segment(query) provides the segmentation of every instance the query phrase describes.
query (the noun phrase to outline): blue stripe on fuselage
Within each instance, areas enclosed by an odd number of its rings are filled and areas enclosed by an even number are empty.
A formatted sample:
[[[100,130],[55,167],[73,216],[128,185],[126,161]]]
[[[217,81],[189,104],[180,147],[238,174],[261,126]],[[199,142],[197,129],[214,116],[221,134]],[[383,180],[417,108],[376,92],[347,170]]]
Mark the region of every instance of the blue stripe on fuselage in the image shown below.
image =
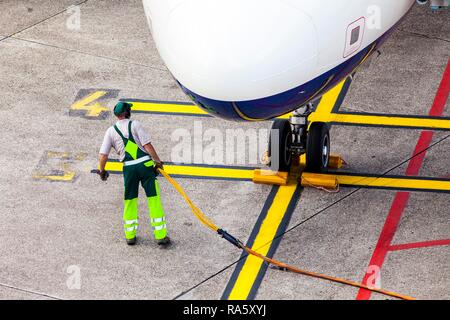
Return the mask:
[[[376,41],[354,56],[338,66],[307,83],[285,92],[268,97],[255,100],[230,102],[210,99],[197,94],[193,92],[179,83],[183,91],[201,108],[212,115],[229,120],[240,121],[261,121],[271,119],[290,112],[307,103],[321,96],[351,74],[365,59],[378,49],[394,30],[397,24]]]

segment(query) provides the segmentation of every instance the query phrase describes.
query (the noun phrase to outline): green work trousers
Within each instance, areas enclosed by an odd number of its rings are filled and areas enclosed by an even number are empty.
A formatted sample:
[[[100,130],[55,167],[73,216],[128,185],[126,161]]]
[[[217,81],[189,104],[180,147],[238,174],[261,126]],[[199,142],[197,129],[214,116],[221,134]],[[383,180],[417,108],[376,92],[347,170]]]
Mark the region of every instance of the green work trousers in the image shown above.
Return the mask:
[[[132,239],[136,237],[138,225],[138,200],[139,184],[141,184],[145,191],[147,199],[151,224],[156,240],[164,239],[167,235],[167,230],[166,226],[165,215],[161,201],[160,196],[159,186],[155,176],[153,159],[149,161],[129,166],[124,166],[123,172],[124,176],[125,192],[124,211],[123,215],[125,235],[127,239]]]

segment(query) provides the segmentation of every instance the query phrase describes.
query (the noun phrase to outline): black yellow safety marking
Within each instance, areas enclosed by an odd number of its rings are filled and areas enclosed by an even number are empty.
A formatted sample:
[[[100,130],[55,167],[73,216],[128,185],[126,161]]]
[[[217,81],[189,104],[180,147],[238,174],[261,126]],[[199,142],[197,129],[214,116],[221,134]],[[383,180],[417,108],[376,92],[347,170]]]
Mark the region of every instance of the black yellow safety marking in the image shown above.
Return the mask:
[[[381,177],[376,175],[360,173],[354,173],[330,172],[328,175],[337,177],[339,185],[343,187],[353,187],[374,188],[392,190],[442,192],[450,192],[450,179],[440,178],[419,177],[399,176],[385,176]],[[225,180],[238,181],[253,181],[255,167],[237,167],[214,165],[184,165],[169,163],[165,165],[165,169],[170,175],[180,178],[203,179]],[[109,160],[106,166],[106,170],[113,174],[122,174],[123,170],[123,164],[116,160]]]
[[[182,102],[173,102],[150,100],[124,99],[121,99],[120,101],[127,102],[133,104],[132,111],[138,113],[158,114],[167,115],[194,116],[207,117],[212,117],[207,112],[192,103]]]
[[[378,114],[360,113],[343,113],[334,113],[323,116],[319,116],[314,119],[317,121],[326,121],[336,125],[360,126],[373,127],[384,127],[408,129],[435,130],[443,130],[447,131],[450,130],[450,118],[442,117],[409,116],[399,115]]]
[[[290,221],[293,212],[299,199],[302,188],[295,184],[286,186],[274,187],[266,201],[261,213],[248,241],[247,246],[264,255],[271,258],[273,257],[281,241],[281,237],[277,237],[285,232]],[[243,253],[223,294],[222,299],[237,300],[250,300],[255,298],[268,266],[259,258]]]
[[[214,165],[177,165],[168,163],[164,165],[165,172],[175,177],[182,178],[207,179],[242,181],[252,181],[253,177],[253,173],[255,168],[243,167],[216,166]],[[123,163],[116,161],[108,161],[105,169],[111,173],[121,174],[123,171]]]
[[[308,119],[311,123],[320,121],[321,122],[330,122],[329,116],[333,115],[332,111],[339,109],[347,93],[351,83],[351,78],[346,78],[348,79],[342,81],[332,89],[323,95],[315,111],[310,115]]]
[[[86,159],[86,154],[82,153],[58,152],[46,151],[40,161],[38,165],[34,171],[32,177],[37,180],[44,180],[56,182],[74,182],[78,174],[72,167],[74,163],[82,161]]]
[[[82,117],[88,119],[92,119],[99,120],[106,119],[110,113],[110,110],[104,106],[105,101],[107,100],[116,98],[118,96],[119,90],[109,89],[81,89],[78,93],[74,103],[69,110],[69,115],[71,116]]]
[[[331,111],[331,113],[338,113],[342,105],[353,82],[353,79],[356,73],[356,72],[344,80],[343,83],[340,83],[336,86],[341,86],[342,84],[342,88],[337,98]],[[329,94],[325,95],[326,96]]]
[[[450,193],[450,179],[423,177],[397,176],[379,176],[367,174],[360,174],[350,173],[346,174],[338,173],[329,173],[336,177],[340,186],[349,187],[357,187],[381,189],[404,191],[438,192],[446,193]]]

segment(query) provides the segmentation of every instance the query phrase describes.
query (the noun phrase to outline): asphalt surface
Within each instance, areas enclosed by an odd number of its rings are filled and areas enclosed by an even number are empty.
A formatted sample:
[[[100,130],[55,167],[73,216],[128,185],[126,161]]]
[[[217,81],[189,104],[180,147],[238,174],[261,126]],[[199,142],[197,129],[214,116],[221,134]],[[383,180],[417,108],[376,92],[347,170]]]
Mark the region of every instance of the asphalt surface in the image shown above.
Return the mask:
[[[141,198],[139,245],[127,248],[122,233],[122,177],[115,175],[105,184],[91,174],[104,133],[115,119],[92,120],[70,115],[69,111],[79,93],[107,89],[117,93],[101,102],[111,110],[118,98],[187,101],[159,57],[149,31],[141,2],[136,0],[84,1],[80,6],[81,30],[66,27],[71,15],[66,8],[83,1],[42,1],[1,1],[0,6],[0,78],[1,100],[0,107],[2,156],[0,160],[0,212],[3,218],[0,228],[0,299],[220,299],[241,253],[199,224],[181,198],[161,178],[161,192],[167,215],[169,232],[175,244],[167,250],[159,248],[152,239],[145,201]],[[311,189],[303,190],[289,225],[296,228],[285,234],[274,257],[306,269],[357,281],[362,281],[396,197],[397,191],[347,188],[334,195]],[[382,48],[382,55],[374,59],[358,73],[342,107],[345,111],[416,115],[428,115],[449,59],[450,45],[450,12],[432,13],[425,7],[415,7],[396,32]],[[392,169],[391,174],[404,175],[410,158],[422,133],[418,130],[334,126],[332,130],[332,151],[341,154],[348,163],[347,171],[380,174]],[[180,183],[200,208],[231,233],[244,241],[248,239],[272,187],[244,182],[180,179]],[[450,299],[450,245],[441,245],[386,253],[381,272],[382,287],[421,299]],[[444,193],[411,192],[391,244],[412,243],[450,238],[450,196]],[[269,269],[261,283],[256,299],[356,299],[357,289],[280,271]],[[161,157],[169,161],[176,142],[170,139],[174,130],[181,128],[193,131],[194,123],[200,121],[204,129],[269,129],[270,123],[246,124],[227,122],[219,119],[137,114],[133,117],[146,126]],[[450,175],[450,139],[445,139],[449,132],[435,132],[432,142],[443,140],[429,150],[419,171],[420,176],[441,177]],[[72,182],[52,182],[32,177],[49,169],[41,166],[48,151],[85,155],[81,160],[72,159],[71,168],[77,174]],[[81,272],[79,287],[71,285],[73,267]],[[443,116],[450,116],[448,101]],[[386,297],[371,295],[374,300]]]

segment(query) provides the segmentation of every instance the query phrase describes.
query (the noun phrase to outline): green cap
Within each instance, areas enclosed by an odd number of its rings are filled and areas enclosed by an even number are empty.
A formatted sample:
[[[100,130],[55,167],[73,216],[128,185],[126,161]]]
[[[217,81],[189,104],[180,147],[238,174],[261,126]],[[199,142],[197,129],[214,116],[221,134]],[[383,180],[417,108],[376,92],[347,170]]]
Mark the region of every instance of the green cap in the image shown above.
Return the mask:
[[[132,104],[125,102],[120,102],[115,106],[114,110],[114,114],[117,116],[118,116],[124,113],[129,110],[131,110]]]

